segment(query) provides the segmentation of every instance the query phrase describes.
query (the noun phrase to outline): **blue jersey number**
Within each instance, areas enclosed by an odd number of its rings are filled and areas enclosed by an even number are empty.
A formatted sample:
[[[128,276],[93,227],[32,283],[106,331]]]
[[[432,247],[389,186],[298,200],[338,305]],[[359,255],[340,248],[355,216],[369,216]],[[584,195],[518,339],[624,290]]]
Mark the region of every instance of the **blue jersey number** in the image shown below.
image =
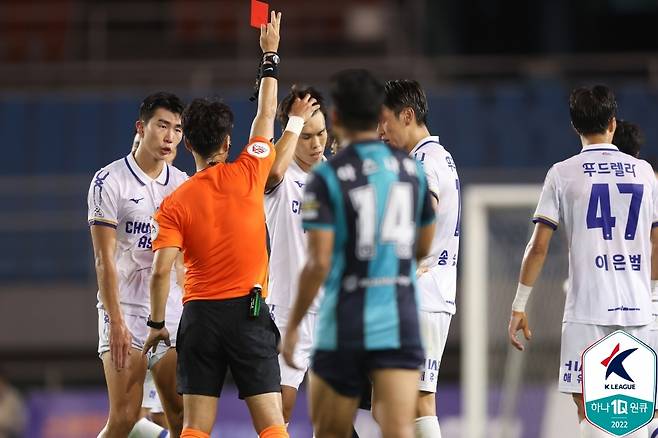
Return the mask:
[[[616,224],[616,218],[612,216],[610,198],[609,185],[605,183],[592,184],[586,220],[588,229],[601,228],[603,240],[612,240],[612,230]],[[625,240],[634,240],[637,228],[640,208],[643,195],[643,184],[618,183],[616,185],[620,194],[630,194],[631,198],[626,226],[624,236]]]

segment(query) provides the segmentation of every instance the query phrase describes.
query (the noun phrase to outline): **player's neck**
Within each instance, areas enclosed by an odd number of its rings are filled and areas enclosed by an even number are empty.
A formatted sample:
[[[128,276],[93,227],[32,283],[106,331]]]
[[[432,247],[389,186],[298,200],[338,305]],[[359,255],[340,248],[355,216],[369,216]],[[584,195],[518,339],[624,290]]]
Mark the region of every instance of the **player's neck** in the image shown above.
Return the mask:
[[[582,146],[585,147],[596,144],[610,144],[612,141],[612,135],[607,133],[602,134],[595,134],[584,136],[580,136]]]
[[[294,156],[293,159],[294,161],[303,172],[308,173],[309,173],[311,168],[312,168],[313,164],[310,164],[306,163],[300,159],[296,156]]]
[[[148,176],[152,179],[156,179],[161,173],[166,161],[157,159],[150,155],[148,153],[145,148],[138,148],[133,155],[137,164],[142,171]]]
[[[416,146],[422,140],[430,136],[431,135],[425,124],[417,126],[413,128],[409,138],[409,142],[405,146],[406,153],[410,153]]]

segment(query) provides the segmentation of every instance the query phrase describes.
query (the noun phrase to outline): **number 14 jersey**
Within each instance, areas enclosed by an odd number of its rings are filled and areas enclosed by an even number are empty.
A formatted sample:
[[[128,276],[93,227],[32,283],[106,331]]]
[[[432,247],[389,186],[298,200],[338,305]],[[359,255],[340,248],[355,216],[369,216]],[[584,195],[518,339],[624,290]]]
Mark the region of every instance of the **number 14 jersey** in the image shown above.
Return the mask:
[[[612,144],[595,144],[583,148],[580,154],[555,164],[548,172],[533,222],[541,222],[555,229],[562,224],[569,244],[569,276],[563,321],[601,325],[638,326],[652,323],[650,278],[651,274],[651,228],[658,225],[658,185],[652,168],[648,163],[621,152]]]

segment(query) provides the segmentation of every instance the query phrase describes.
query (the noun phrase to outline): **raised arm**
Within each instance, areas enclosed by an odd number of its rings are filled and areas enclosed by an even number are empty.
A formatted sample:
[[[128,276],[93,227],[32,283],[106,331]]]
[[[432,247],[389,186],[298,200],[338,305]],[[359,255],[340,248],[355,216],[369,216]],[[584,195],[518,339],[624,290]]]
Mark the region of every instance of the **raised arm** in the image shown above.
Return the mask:
[[[316,100],[308,94],[302,99],[296,98],[290,110],[288,122],[282,136],[276,144],[276,157],[269,174],[266,186],[266,191],[271,189],[281,182],[288,167],[292,161],[299,137],[305,123],[320,107]]]
[[[253,121],[250,135],[250,139],[257,136],[263,137],[269,140],[273,138],[274,130],[274,122],[276,115],[277,99],[278,49],[280,37],[279,35],[281,18],[281,13],[277,13],[272,10],[270,22],[266,25],[262,25],[260,31],[260,46],[263,52],[263,57],[261,75],[258,99],[258,107],[256,116]]]

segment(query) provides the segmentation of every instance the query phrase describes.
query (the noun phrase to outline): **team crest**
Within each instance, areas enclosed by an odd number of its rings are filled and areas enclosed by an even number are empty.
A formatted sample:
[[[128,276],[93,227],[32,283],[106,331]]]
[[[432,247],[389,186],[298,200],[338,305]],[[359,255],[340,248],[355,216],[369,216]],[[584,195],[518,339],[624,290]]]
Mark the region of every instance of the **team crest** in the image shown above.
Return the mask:
[[[249,154],[258,158],[266,158],[270,153],[270,147],[266,143],[260,142],[256,142],[248,145],[247,151]]]
[[[151,221],[151,240],[154,241],[157,239],[159,232],[159,225],[155,218],[152,218]]]

